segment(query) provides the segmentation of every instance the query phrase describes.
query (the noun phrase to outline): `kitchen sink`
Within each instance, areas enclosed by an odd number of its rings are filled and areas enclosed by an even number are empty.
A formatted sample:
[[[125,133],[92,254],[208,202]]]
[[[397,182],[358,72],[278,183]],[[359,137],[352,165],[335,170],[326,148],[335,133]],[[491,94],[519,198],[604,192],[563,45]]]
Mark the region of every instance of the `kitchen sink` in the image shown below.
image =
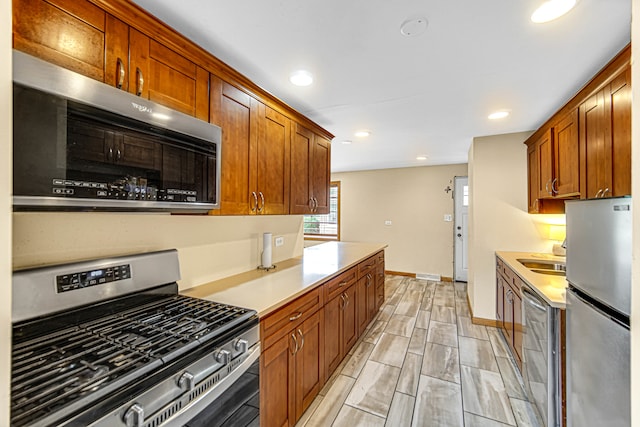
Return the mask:
[[[547,270],[537,269],[532,269],[530,270],[536,273],[541,274],[542,274],[558,276],[566,276],[566,271],[562,270],[553,270],[545,269]]]
[[[566,266],[564,263],[553,261],[539,260],[521,259],[516,260],[532,271],[536,273],[543,274],[561,276],[566,276]]]

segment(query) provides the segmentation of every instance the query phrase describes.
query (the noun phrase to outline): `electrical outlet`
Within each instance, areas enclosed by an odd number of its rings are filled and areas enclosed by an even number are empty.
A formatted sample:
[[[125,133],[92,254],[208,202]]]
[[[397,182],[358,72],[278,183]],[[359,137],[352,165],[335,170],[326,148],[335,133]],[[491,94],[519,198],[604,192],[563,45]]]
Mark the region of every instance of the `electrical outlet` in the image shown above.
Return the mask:
[[[275,238],[275,246],[278,247],[283,245],[284,243],[284,237],[280,236]]]
[[[384,223],[385,226],[390,226],[392,225],[392,221],[390,220],[385,220]]]
[[[452,215],[450,214],[445,214],[444,217],[444,221],[447,222],[451,222],[452,220]]]

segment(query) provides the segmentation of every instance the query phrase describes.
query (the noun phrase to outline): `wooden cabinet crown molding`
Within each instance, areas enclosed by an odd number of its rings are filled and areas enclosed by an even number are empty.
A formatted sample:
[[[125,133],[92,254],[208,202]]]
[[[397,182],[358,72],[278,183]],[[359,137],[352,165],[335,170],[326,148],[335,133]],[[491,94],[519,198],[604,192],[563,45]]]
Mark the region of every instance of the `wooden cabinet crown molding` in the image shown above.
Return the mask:
[[[298,112],[293,108],[234,69],[151,14],[137,5],[127,0],[88,0],[92,3],[141,32],[154,39],[217,76],[239,88],[278,112],[287,116],[303,124],[319,134],[331,140],[334,136],[328,131]]]
[[[543,133],[554,125],[558,117],[563,117],[579,107],[585,100],[600,90],[629,67],[631,62],[631,44],[629,44],[624,48],[614,57],[590,80],[569,100],[532,134],[524,143],[528,146],[534,145],[541,137]]]

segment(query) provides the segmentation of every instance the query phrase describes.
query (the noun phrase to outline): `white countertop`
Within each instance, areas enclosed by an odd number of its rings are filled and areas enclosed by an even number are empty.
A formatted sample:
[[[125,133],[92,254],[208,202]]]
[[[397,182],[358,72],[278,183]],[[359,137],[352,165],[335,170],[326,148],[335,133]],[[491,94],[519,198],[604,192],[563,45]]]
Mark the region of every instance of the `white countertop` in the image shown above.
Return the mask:
[[[277,268],[267,272],[259,270],[251,271],[184,290],[180,294],[257,310],[259,316],[263,317],[343,271],[385,248],[387,244],[339,242],[329,242],[305,248],[302,256],[277,263]]]
[[[499,251],[495,254],[501,259],[525,282],[531,287],[548,303],[553,307],[563,309],[566,307],[566,289],[568,285],[565,276],[560,276],[547,275],[534,272],[520,263],[517,259],[544,260],[555,261],[565,263],[567,258],[548,254],[524,252],[507,252]]]

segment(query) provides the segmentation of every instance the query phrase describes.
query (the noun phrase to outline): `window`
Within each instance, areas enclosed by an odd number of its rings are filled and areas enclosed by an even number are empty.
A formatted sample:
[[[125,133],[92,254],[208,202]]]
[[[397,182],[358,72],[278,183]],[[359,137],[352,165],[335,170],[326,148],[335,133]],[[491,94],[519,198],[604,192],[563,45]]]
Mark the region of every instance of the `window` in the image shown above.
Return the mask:
[[[323,215],[311,214],[313,215],[304,215],[304,223],[303,225],[305,238],[309,239],[324,240],[340,240],[340,188],[340,181],[331,182],[330,189],[330,198],[329,202],[330,210],[329,214]]]

